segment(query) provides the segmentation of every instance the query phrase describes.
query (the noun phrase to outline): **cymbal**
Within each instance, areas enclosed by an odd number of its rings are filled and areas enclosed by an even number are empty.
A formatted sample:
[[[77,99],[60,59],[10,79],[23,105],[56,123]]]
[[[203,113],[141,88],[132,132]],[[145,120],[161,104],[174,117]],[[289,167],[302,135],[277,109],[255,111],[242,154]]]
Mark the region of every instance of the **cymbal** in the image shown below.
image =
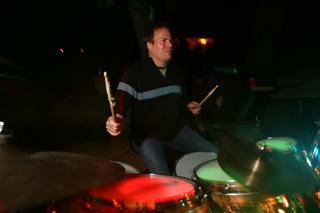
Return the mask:
[[[312,169],[305,164],[298,161],[294,156],[281,153],[270,149],[270,148],[262,150],[258,148],[256,144],[238,142],[240,143],[231,144],[223,147],[218,154],[218,162],[221,168],[230,176],[245,186],[268,193],[274,194],[295,193],[303,192],[311,188],[316,183],[316,179],[314,178]]]
[[[277,82],[282,83],[320,83],[320,68],[312,68],[314,69],[310,69],[292,73],[283,75],[277,78]]]
[[[77,194],[99,184],[117,179],[124,175],[125,169],[120,165],[103,158],[80,154],[64,152],[38,152],[32,154],[19,156],[15,158],[11,157],[0,159],[0,212],[2,207],[4,211],[22,209],[48,203],[52,200],[59,199]]]
[[[1,56],[0,57],[0,65],[2,63],[16,68],[20,70],[26,71],[24,68],[16,64],[5,58]]]
[[[311,84],[295,87],[277,92],[270,95],[273,98],[313,98],[320,97],[320,83],[314,83],[316,84]]]
[[[29,153],[20,149],[17,148],[13,146],[7,145],[0,145],[0,163],[5,160],[7,160],[13,158],[18,158],[20,157],[29,155]],[[0,139],[4,137],[5,139],[6,135],[1,135],[0,133]]]
[[[229,125],[228,125],[227,129],[230,134],[234,137],[242,141],[251,143],[252,142],[262,139],[265,137],[265,131],[263,131],[263,127],[258,127],[254,124],[256,124],[256,121],[242,121],[240,122],[234,122]]]

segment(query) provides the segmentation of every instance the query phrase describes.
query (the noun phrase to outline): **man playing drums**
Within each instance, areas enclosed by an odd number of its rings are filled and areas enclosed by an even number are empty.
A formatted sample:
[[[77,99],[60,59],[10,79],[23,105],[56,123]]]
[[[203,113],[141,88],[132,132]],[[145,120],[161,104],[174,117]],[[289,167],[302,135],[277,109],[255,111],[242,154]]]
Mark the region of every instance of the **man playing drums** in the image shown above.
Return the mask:
[[[166,147],[185,153],[201,151],[217,153],[218,149],[191,129],[181,124],[179,116],[182,110],[190,111],[194,114],[198,114],[201,109],[198,102],[193,101],[189,103],[186,93],[182,74],[179,68],[170,62],[172,55],[172,37],[168,26],[164,23],[160,23],[148,29],[144,37],[144,43],[149,55],[149,57],[142,60],[131,66],[123,75],[118,86],[115,96],[116,102],[115,110],[116,116],[116,122],[111,115],[106,123],[106,129],[112,136],[116,136],[120,134],[127,110],[132,107],[130,140],[131,140],[135,149],[139,153],[146,164],[150,173],[166,175],[170,175],[169,167],[166,162]]]

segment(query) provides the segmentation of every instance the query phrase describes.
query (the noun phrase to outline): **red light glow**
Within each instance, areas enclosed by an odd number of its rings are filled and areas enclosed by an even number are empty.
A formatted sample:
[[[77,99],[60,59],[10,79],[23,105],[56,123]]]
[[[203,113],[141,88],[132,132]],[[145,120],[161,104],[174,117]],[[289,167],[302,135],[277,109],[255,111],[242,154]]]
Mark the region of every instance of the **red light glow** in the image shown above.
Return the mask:
[[[91,205],[89,203],[85,203],[86,208],[88,209],[92,209]]]
[[[320,198],[320,189],[317,193],[316,191],[316,195],[319,200]]]
[[[305,205],[301,197],[297,194],[296,195],[298,198],[302,206],[306,206]]]
[[[289,207],[289,203],[286,197],[282,195],[281,198],[282,205],[286,208]]]

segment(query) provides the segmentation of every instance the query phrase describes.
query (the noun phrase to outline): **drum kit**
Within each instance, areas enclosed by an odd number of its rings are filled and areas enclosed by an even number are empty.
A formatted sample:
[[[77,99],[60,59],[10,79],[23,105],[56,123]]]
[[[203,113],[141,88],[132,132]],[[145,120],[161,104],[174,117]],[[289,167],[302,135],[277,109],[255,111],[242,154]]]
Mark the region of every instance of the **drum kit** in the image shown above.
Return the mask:
[[[46,213],[65,213],[59,206],[59,201],[71,196],[72,200],[68,205],[72,212],[85,213],[94,212],[219,212],[308,212],[306,204],[311,202],[319,211],[320,201],[317,196],[320,191],[316,191],[318,186],[318,177],[315,170],[305,162],[306,156],[305,151],[300,149],[298,141],[291,138],[267,138],[267,139],[252,143],[239,142],[224,146],[217,154],[209,152],[195,152],[183,155],[176,163],[174,175],[141,174],[139,170],[128,164],[116,161],[110,161],[104,158],[81,154],[62,152],[40,152],[28,153],[9,146],[0,146],[0,201],[0,212],[6,213],[46,203],[50,203],[46,209]]]
[[[320,173],[319,169],[320,163],[319,146],[320,134],[320,128],[314,142],[308,151],[299,141],[290,137],[270,137],[250,142],[233,142],[222,147],[218,154],[207,152],[196,152],[185,154],[176,161],[174,175],[143,174],[136,168],[128,164],[90,155],[62,152],[38,152],[30,153],[5,145],[0,145],[0,209],[0,213],[10,213],[40,205],[46,205],[45,213],[91,213],[110,212],[114,213],[127,212],[192,212],[207,213],[211,212],[226,213],[249,213],[320,212]],[[67,197],[71,198],[66,212],[61,206],[61,201]]]

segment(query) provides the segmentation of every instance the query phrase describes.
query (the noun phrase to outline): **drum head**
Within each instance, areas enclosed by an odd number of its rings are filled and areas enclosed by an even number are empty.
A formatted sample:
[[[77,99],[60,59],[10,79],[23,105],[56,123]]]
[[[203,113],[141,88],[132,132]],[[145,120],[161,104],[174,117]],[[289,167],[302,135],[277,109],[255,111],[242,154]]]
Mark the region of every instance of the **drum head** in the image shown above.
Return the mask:
[[[132,201],[137,202],[150,202],[159,203],[173,201],[183,199],[190,197],[194,194],[195,186],[193,182],[188,180],[176,177],[159,175],[125,175],[122,179],[106,183],[94,188],[87,190],[87,194],[93,197],[103,200],[107,201],[111,201],[115,200],[118,202]]]
[[[195,152],[187,154],[184,155],[177,161],[175,169],[175,174],[178,176],[187,178],[191,179],[192,174],[193,176],[193,171],[195,167],[207,161],[213,160],[217,159],[217,154],[212,152]]]
[[[212,160],[199,165],[199,166],[195,168],[194,172],[198,178],[200,180],[207,183],[232,183],[237,181],[235,180],[222,170],[217,160]]]
[[[200,190],[196,183],[189,179],[180,177],[160,175],[137,174],[139,175],[126,175],[118,180],[105,183],[88,190],[74,199],[74,205],[78,212],[151,212],[208,212],[209,206],[207,196]]]
[[[125,174],[141,174],[141,172],[136,168],[128,164],[121,162],[116,161],[112,161],[112,162],[117,163],[124,167],[125,169]]]
[[[299,143],[298,142],[296,139],[289,137],[270,137],[263,140],[256,142],[257,143],[261,146],[263,146],[264,141],[265,143],[265,145],[268,146],[276,151],[283,152],[290,150],[295,146]]]

